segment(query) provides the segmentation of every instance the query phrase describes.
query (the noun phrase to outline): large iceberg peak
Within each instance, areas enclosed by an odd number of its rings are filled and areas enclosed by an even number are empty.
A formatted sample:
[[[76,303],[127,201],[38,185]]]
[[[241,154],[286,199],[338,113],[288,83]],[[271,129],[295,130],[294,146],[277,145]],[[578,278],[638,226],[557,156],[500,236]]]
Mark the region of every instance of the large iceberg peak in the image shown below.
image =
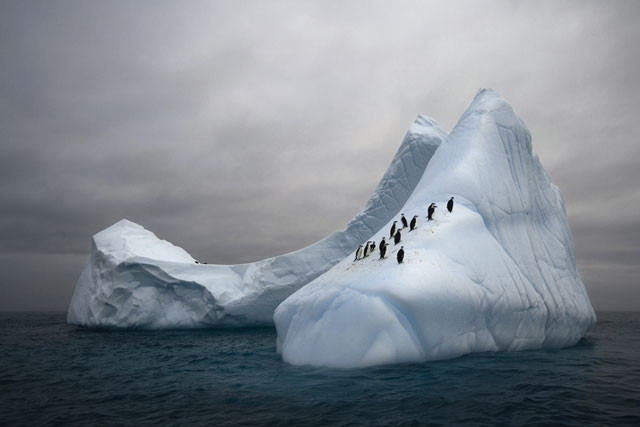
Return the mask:
[[[418,214],[418,229],[401,231],[406,260],[398,265],[395,258],[400,245],[390,245],[386,260],[378,260],[378,253],[355,263],[351,254],[332,269],[286,299],[277,309],[274,317],[278,333],[278,348],[286,361],[296,364],[349,367],[451,358],[470,352],[564,347],[575,344],[595,322],[595,315],[575,265],[573,243],[565,215],[563,199],[557,187],[553,185],[532,149],[529,130],[507,102],[492,90],[481,90],[452,131],[437,149],[417,186],[400,210],[409,218]],[[395,217],[372,237],[377,241],[388,236],[391,224]],[[434,221],[427,221],[425,215],[430,202],[437,205]],[[452,214],[445,207],[451,196],[456,202]]]

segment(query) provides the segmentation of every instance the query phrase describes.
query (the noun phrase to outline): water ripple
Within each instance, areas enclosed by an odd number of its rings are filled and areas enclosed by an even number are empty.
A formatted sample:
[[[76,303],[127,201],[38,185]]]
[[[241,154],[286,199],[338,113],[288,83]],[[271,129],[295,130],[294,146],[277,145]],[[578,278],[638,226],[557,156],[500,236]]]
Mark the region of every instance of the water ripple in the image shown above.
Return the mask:
[[[428,363],[395,365],[351,370],[341,370],[291,366],[282,362],[275,349],[276,334],[274,329],[173,331],[87,331],[65,325],[64,314],[0,314],[0,425],[83,425],[92,424],[153,425],[162,424],[217,425],[244,424],[257,426],[278,424],[359,425],[635,425],[640,425],[640,315],[636,313],[599,313],[599,323],[579,344],[569,349],[468,355],[454,360]]]

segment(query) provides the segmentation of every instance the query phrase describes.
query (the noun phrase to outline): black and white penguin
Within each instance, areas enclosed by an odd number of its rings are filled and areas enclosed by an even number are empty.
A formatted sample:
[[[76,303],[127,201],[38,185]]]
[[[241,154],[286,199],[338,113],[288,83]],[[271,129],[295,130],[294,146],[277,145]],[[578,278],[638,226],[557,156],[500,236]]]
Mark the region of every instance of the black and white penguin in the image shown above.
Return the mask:
[[[355,256],[355,257],[354,261],[356,261],[361,258],[360,257],[362,253],[362,245],[359,245],[359,246],[356,251]]]
[[[395,234],[396,229],[396,225],[397,221],[394,221],[391,228],[390,233],[390,238],[393,238]]]
[[[437,206],[436,207],[435,203],[431,203],[431,204],[428,209],[428,221],[434,220],[433,219],[433,215]]]
[[[398,263],[403,263],[404,256],[404,252],[403,247],[402,245],[401,247],[397,254],[397,259]]]
[[[363,257],[367,257],[369,256],[370,246],[370,241],[367,241],[367,242],[364,248],[364,253]]]
[[[370,253],[373,253],[375,250],[376,246],[375,241],[371,241],[370,248]]]
[[[397,230],[394,236],[394,244],[396,244],[396,245],[400,242],[401,238],[401,231],[399,230]]]
[[[447,208],[450,214],[452,212],[454,204],[454,197],[452,196],[450,200],[449,200],[447,204]]]
[[[386,254],[387,246],[386,241],[385,243],[385,238],[383,237],[379,245],[380,255],[380,259],[384,259]]]
[[[404,228],[408,227],[408,224],[406,219],[404,215],[405,214],[401,214],[401,220],[403,227]]]
[[[418,215],[414,215],[410,223],[410,230],[408,231],[411,231],[415,229],[417,224],[417,219]]]

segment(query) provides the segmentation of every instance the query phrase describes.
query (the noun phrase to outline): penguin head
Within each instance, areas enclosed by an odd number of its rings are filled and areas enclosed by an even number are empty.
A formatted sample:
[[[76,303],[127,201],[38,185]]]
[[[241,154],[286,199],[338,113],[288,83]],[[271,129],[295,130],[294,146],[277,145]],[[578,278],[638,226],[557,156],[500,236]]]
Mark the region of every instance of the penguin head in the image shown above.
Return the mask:
[[[452,196],[451,199],[452,200],[455,198]]]
[[[405,247],[401,246],[401,250],[402,249]]]
[[[419,216],[417,215],[412,216],[415,218],[416,218]]]

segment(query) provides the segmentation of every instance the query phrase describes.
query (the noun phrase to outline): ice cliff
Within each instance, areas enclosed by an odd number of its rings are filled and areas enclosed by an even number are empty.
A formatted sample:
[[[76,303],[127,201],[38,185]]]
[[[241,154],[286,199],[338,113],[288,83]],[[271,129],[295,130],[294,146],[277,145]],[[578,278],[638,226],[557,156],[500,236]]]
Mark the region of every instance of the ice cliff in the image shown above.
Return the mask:
[[[329,269],[369,238],[391,219],[407,201],[421,177],[434,152],[446,135],[432,119],[420,115],[410,128],[386,172],[362,212],[349,223],[344,231],[334,233],[314,244],[298,251],[253,263],[232,266],[199,264],[184,250],[158,238],[151,232],[132,222],[123,220],[96,234],[93,238],[91,252],[77,283],[70,305],[67,318],[68,323],[87,327],[148,328],[182,328],[223,326],[227,327],[273,325],[273,311],[285,298]]]
[[[435,152],[422,177],[401,210],[409,218],[418,214],[418,228],[413,231],[403,230],[401,244],[389,246],[388,259],[380,260],[377,249],[370,257],[354,262],[352,252],[330,270],[290,296],[277,308],[274,317],[278,335],[278,350],[288,363],[336,367],[352,367],[453,358],[471,352],[557,348],[574,345],[595,322],[595,315],[576,267],[573,242],[567,222],[562,194],[552,183],[532,149],[530,133],[508,103],[492,90],[481,90],[455,127]],[[388,235],[395,216],[374,234],[376,243]],[[438,205],[433,222],[426,221],[427,207],[432,201]],[[396,253],[402,244],[405,251],[404,264],[396,263]],[[447,212],[445,206],[451,195],[456,203],[452,213]]]

